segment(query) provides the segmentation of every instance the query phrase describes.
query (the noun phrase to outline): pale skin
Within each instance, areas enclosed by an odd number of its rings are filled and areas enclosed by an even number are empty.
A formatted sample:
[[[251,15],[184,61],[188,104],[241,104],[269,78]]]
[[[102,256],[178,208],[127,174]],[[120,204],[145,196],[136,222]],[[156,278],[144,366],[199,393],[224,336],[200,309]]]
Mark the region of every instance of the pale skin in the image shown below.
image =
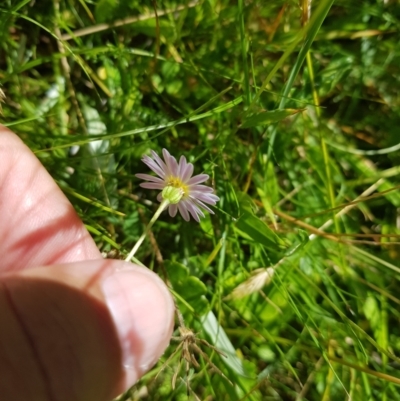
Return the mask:
[[[0,400],[5,401],[110,401],[139,379],[158,359],[170,341],[174,318],[174,305],[168,290],[159,278],[149,270],[119,260],[104,260],[95,244],[69,202],[38,160],[16,135],[0,125]]]

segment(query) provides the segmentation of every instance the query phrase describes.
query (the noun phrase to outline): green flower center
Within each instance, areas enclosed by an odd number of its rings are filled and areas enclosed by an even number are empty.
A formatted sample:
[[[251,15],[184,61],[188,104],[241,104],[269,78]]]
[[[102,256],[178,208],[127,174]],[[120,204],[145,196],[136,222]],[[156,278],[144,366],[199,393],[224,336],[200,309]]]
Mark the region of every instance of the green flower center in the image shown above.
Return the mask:
[[[170,186],[165,186],[162,192],[162,196],[164,200],[168,200],[170,204],[175,204],[179,203],[182,198],[183,194],[183,190],[180,188],[178,188]]]
[[[183,193],[183,198],[187,197],[189,194],[189,190],[187,186],[183,183],[179,177],[170,177],[166,180],[167,186],[181,189]]]

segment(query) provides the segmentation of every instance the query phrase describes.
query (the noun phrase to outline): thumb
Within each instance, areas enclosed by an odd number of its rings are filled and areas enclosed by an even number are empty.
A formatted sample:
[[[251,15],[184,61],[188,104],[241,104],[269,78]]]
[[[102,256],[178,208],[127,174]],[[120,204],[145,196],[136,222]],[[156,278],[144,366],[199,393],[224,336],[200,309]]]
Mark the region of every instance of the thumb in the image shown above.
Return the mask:
[[[0,392],[2,400],[63,401],[108,401],[128,388],[155,363],[169,342],[173,327],[174,304],[168,290],[160,278],[149,270],[132,264],[114,260],[94,260],[77,263],[34,268],[0,277]]]

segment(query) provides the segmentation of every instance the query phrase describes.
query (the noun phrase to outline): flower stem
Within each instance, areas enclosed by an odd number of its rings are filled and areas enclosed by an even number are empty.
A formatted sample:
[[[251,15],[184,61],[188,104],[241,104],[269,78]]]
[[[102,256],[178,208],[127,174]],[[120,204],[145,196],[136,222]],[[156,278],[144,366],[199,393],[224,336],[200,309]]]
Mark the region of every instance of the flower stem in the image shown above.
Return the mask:
[[[130,262],[133,257],[140,246],[153,225],[160,215],[166,208],[170,203],[168,199],[164,199],[155,213],[141,236],[137,242],[134,246],[129,254],[126,258],[125,261]]]

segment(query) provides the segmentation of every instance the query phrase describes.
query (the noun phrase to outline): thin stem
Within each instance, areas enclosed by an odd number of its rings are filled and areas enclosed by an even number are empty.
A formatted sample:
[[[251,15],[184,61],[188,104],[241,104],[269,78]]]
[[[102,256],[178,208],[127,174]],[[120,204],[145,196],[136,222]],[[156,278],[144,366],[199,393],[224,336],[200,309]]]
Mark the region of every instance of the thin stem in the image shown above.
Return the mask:
[[[251,101],[250,96],[249,73],[247,58],[248,59],[247,53],[248,49],[247,41],[245,35],[244,11],[244,0],[238,0],[240,24],[240,31],[241,45],[242,57],[244,76],[244,80],[243,84],[245,95],[245,106],[248,107]]]
[[[147,226],[145,230],[137,242],[134,246],[129,254],[126,258],[125,261],[130,262],[133,257],[140,246],[153,225],[160,215],[166,208],[169,204],[169,200],[165,199],[164,199],[155,213]]]
[[[150,13],[145,15],[129,17],[119,20],[115,21],[110,24],[103,23],[81,29],[75,31],[61,36],[61,40],[69,40],[74,38],[80,37],[99,32],[109,29],[134,23],[139,21],[143,21],[155,18],[155,13]],[[189,8],[195,7],[200,3],[197,1],[193,1],[193,2],[175,7],[175,8],[167,10],[159,10],[157,13],[158,17],[171,13],[174,13],[179,11],[183,11]]]

